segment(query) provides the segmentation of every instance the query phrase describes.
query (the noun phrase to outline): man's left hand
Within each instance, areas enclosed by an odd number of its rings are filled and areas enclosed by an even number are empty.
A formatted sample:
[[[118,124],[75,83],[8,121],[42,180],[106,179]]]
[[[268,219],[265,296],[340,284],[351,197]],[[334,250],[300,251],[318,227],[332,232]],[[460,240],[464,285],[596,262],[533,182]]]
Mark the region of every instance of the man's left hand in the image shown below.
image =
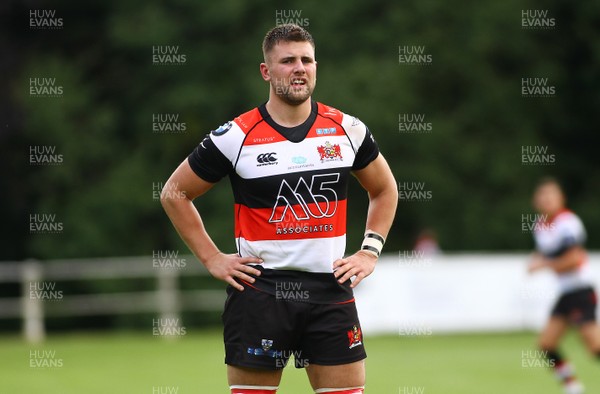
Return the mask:
[[[346,258],[336,260],[333,265],[334,275],[340,284],[355,276],[355,278],[350,287],[354,288],[366,277],[370,275],[374,271],[375,265],[377,261],[377,257],[370,253],[362,251],[359,251],[353,255]]]

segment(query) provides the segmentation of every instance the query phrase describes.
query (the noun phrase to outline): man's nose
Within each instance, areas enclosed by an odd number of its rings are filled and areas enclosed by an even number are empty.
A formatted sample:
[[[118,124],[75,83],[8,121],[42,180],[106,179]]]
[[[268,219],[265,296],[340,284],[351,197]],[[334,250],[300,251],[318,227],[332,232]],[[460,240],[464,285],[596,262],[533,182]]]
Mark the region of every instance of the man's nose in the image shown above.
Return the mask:
[[[293,71],[296,75],[298,73],[303,74],[307,71],[306,70],[303,62],[300,59],[294,63],[294,66]]]

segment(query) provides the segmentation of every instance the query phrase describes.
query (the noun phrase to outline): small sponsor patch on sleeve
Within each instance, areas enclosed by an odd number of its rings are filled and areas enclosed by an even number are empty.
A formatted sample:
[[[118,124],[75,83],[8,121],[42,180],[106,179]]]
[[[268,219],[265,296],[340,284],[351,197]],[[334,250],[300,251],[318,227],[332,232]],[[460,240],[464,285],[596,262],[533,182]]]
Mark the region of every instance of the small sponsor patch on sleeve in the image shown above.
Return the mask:
[[[225,123],[215,130],[211,131],[211,134],[215,136],[220,136],[224,134],[231,129],[232,125],[232,122],[230,121],[226,123]]]

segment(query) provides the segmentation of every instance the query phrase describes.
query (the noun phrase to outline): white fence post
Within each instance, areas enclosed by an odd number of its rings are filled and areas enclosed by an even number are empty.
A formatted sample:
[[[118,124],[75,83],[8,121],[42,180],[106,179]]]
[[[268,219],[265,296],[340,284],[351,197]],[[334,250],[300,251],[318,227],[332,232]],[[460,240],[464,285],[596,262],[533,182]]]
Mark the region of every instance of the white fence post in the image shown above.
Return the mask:
[[[22,275],[22,306],[23,328],[23,333],[27,341],[36,343],[41,342],[45,339],[45,333],[43,301],[38,297],[31,297],[31,290],[33,284],[34,289],[42,278],[42,267],[40,263],[33,260],[23,262]]]
[[[174,332],[180,325],[180,304],[178,294],[178,277],[176,269],[164,268],[159,268],[157,275],[157,282],[158,288],[156,293],[157,295],[158,309],[161,321],[168,321],[170,328],[175,329]],[[165,335],[169,338],[174,338],[176,335]]]

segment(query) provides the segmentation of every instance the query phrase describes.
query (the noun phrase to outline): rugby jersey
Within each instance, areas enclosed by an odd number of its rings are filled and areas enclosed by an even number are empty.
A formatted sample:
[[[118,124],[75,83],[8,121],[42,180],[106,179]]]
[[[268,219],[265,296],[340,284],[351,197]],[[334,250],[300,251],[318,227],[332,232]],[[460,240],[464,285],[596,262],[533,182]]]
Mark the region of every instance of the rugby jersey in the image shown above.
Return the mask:
[[[239,255],[260,257],[263,261],[263,269],[303,271],[313,273],[333,273],[333,261],[344,256],[346,239],[347,186],[351,171],[364,168],[379,155],[378,147],[367,127],[358,119],[331,107],[313,101],[310,116],[300,125],[290,128],[279,125],[271,118],[264,104],[245,113],[209,133],[188,157],[191,168],[200,178],[213,183],[228,175],[233,189],[235,207],[235,239]]]
[[[537,250],[548,258],[554,258],[558,257],[574,246],[583,245],[586,238],[586,233],[583,224],[578,216],[572,212],[565,209],[560,212],[552,218],[546,221],[539,221],[534,229],[534,236]],[[591,274],[586,256],[580,263],[578,268],[574,271],[561,273],[558,274],[558,280],[561,293],[565,293],[587,287],[592,286]]]

